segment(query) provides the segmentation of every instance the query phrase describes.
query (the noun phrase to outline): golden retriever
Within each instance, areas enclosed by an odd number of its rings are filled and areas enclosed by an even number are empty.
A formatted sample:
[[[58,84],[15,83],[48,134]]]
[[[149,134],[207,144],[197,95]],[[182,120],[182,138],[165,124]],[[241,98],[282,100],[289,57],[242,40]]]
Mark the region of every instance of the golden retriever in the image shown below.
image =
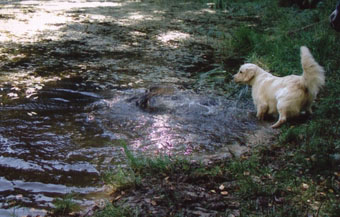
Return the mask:
[[[279,118],[277,122],[270,127],[275,128],[280,127],[288,118],[298,116],[302,110],[312,114],[311,106],[318,93],[320,88],[325,84],[325,80],[324,69],[315,61],[308,48],[304,46],[300,47],[301,53],[301,62],[303,70],[303,75],[291,75],[283,77],[278,77],[273,75],[254,64],[247,63],[241,66],[237,74],[234,75],[234,81],[250,85],[252,86],[252,96],[254,104],[257,110],[257,117],[259,120],[263,120],[265,114],[274,115],[279,113]]]

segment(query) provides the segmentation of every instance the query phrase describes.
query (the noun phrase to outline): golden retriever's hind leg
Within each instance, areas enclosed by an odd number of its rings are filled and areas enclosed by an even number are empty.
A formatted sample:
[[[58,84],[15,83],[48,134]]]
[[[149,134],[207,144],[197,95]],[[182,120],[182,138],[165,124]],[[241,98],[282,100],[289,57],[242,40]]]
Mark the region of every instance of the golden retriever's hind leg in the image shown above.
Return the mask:
[[[287,121],[287,117],[285,112],[279,112],[279,119],[276,123],[271,126],[273,128],[277,128],[279,127]]]
[[[312,110],[311,105],[309,105],[306,110],[307,114],[312,115],[313,114]]]

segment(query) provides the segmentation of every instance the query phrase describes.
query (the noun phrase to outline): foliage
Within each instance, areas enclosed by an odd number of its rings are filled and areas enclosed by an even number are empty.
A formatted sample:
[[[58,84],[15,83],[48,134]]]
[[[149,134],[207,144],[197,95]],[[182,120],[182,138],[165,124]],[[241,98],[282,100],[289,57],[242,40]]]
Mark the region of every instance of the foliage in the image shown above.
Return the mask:
[[[124,142],[122,145],[127,159],[128,167],[124,168],[120,167],[114,170],[110,170],[105,172],[103,176],[103,180],[107,183],[120,190],[132,187],[135,187],[141,184],[142,178],[151,177],[165,177],[170,174],[174,173],[174,171],[180,170],[185,172],[190,167],[190,163],[187,160],[178,158],[172,159],[168,156],[158,156],[154,158],[150,158],[143,156],[138,156],[133,153],[127,146]]]
[[[53,214],[57,216],[66,216],[71,212],[75,211],[79,209],[79,204],[76,203],[73,198],[74,198],[74,196],[73,194],[69,194],[65,196],[66,197],[55,199],[53,202],[54,206],[55,206],[53,210]]]
[[[105,207],[105,208],[95,213],[93,217],[129,217],[136,216],[136,215],[132,210],[131,208],[127,208],[116,206],[112,204],[108,203]]]
[[[130,168],[128,169],[119,168],[115,170],[110,170],[106,171],[103,175],[103,178],[104,182],[112,186],[117,189],[123,189],[127,188],[134,187],[140,183],[140,177],[133,172]]]
[[[167,172],[172,170],[172,163],[169,157],[167,156],[159,156],[155,158],[152,159],[141,156],[140,157],[136,156],[128,149],[127,145],[123,145],[124,150],[130,167],[134,172],[135,173],[139,175],[142,174],[153,174],[157,173],[162,174],[167,173]]]

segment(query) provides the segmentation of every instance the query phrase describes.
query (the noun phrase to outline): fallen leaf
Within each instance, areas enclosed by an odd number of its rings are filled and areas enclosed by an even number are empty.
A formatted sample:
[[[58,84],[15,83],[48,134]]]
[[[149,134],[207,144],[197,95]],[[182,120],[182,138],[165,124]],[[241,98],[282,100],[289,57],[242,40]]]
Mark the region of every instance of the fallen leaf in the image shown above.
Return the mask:
[[[122,196],[123,195],[119,195],[113,199],[115,201],[119,200]]]
[[[221,194],[224,195],[224,196],[229,194],[228,191],[222,191]]]
[[[36,115],[38,114],[35,112],[27,112],[27,115],[31,116]]]
[[[246,156],[242,155],[241,158],[243,160],[249,159],[248,158],[248,156]]]
[[[309,187],[309,185],[305,183],[304,182],[301,186],[301,187],[303,190],[307,190]]]

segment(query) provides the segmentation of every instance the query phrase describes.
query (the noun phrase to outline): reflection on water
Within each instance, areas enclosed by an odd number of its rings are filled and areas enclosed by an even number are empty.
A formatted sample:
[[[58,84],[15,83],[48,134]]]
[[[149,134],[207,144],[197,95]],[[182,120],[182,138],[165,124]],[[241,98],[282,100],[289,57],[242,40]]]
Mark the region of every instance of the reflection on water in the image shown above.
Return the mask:
[[[84,196],[98,192],[104,191],[100,175],[103,160],[97,150],[107,149],[104,153],[116,152],[107,139],[101,136],[101,130],[88,123],[86,113],[83,108],[88,104],[101,98],[96,94],[77,89],[76,82],[65,80],[55,86],[46,87],[39,91],[38,99],[25,99],[14,101],[0,108],[0,202],[2,209],[12,209],[8,210],[0,210],[1,216],[6,216],[5,213],[14,212],[13,207],[20,206],[28,207],[45,208],[51,207],[53,199],[71,193],[77,198],[81,198],[81,205],[87,205],[93,204],[93,198],[88,198]],[[20,213],[24,213],[25,209],[16,209]],[[114,153],[111,157],[118,155]]]
[[[201,152],[213,152],[224,146],[237,142],[248,132],[257,128],[254,119],[248,116],[249,108],[245,105],[241,110],[242,105],[236,107],[236,103],[221,97],[212,95],[208,96],[196,94],[192,91],[176,90],[168,94],[154,95],[148,99],[147,105],[139,103],[139,100],[145,97],[141,89],[125,91],[113,91],[113,95],[112,99],[101,100],[89,106],[92,111],[91,116],[91,120],[99,125],[106,135],[109,135],[111,139],[120,139],[127,140],[135,150],[142,150],[149,153],[188,154]]]

